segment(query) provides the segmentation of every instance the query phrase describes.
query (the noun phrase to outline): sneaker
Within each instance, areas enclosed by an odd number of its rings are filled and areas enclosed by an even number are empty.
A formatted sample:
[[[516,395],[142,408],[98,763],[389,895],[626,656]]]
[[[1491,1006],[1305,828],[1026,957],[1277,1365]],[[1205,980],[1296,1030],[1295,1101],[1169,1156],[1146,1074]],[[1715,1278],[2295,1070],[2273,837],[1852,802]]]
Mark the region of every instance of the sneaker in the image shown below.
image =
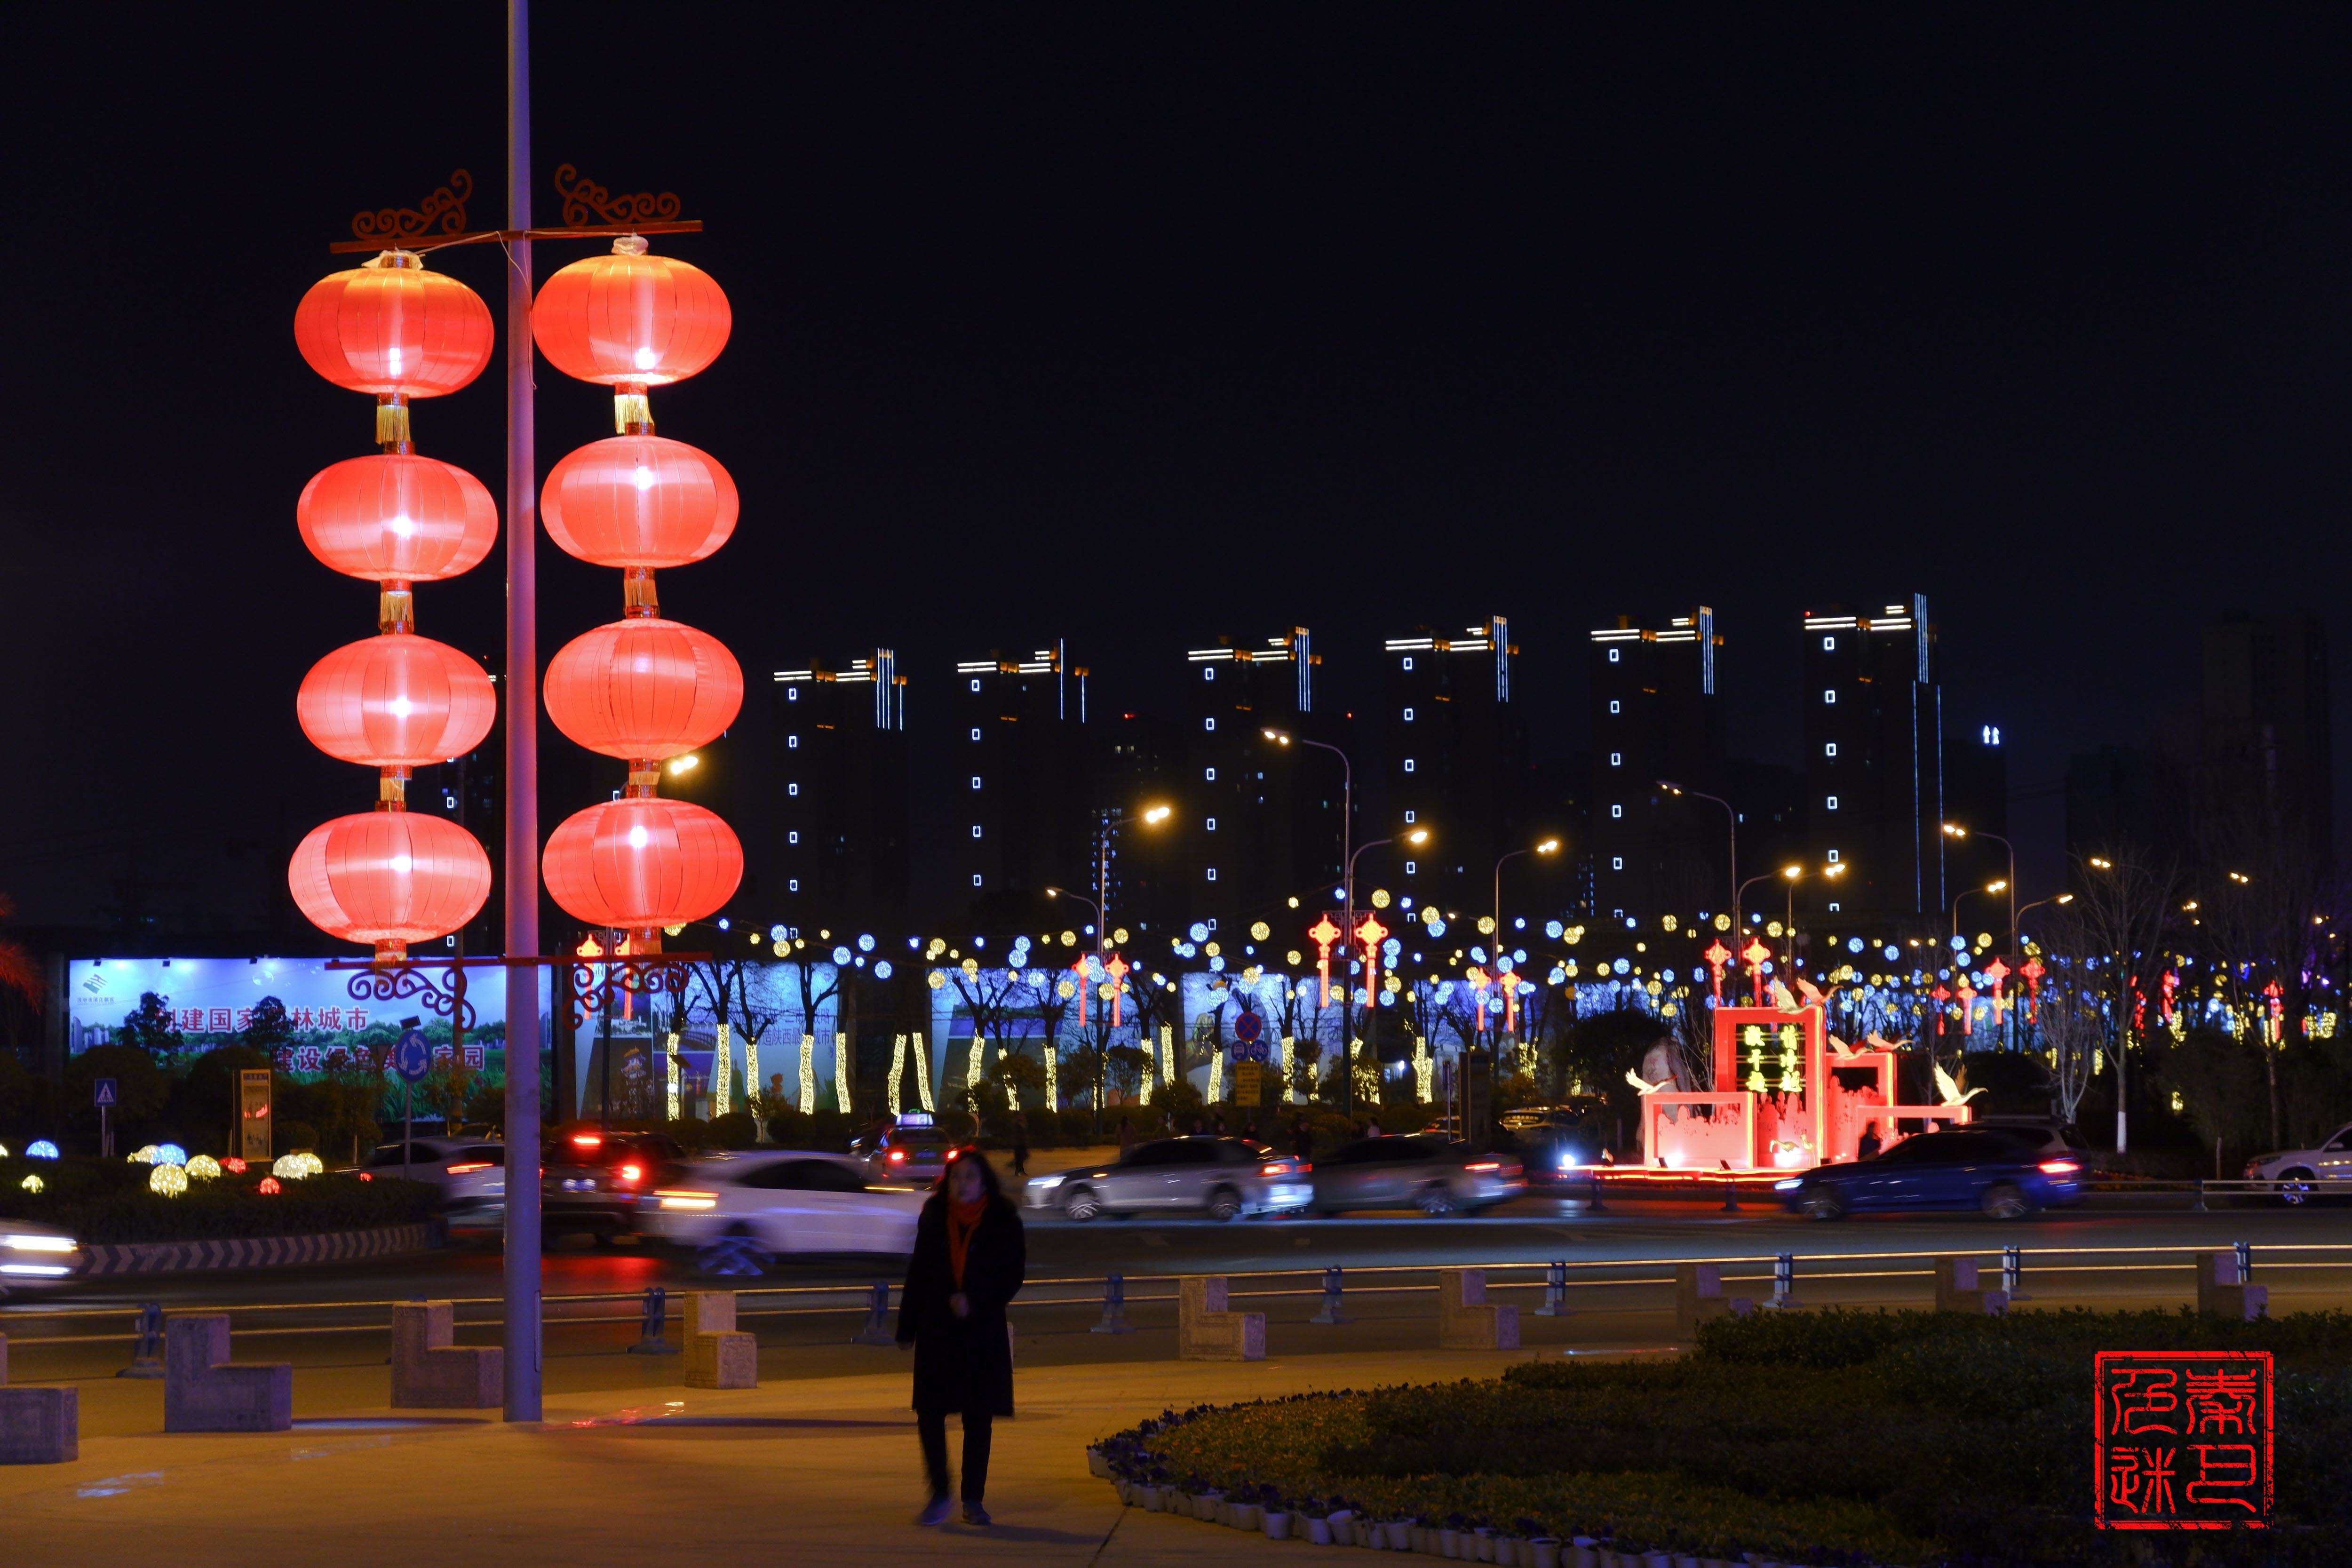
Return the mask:
[[[915,1521],[919,1526],[936,1526],[945,1523],[950,1517],[950,1504],[948,1497],[940,1496],[930,1500],[918,1515]]]
[[[980,1501],[967,1501],[962,1506],[962,1518],[966,1524],[977,1527],[988,1527],[993,1521]]]

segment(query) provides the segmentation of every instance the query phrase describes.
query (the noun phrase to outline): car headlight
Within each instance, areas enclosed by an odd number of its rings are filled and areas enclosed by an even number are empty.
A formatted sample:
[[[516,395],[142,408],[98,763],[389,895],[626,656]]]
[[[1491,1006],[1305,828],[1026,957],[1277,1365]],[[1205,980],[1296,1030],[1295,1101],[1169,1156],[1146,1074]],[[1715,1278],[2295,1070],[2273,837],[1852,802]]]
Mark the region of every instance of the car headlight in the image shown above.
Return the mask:
[[[1802,1185],[1802,1178],[1791,1177],[1776,1181],[1773,1184],[1773,1189],[1777,1192],[1788,1192],[1796,1190]]]
[[[1066,1178],[1066,1173],[1059,1173],[1032,1178],[1028,1184],[1033,1190],[1050,1190],[1061,1184]]]
[[[53,1253],[63,1253],[74,1251],[77,1244],[69,1237],[26,1234],[10,1234],[0,1237],[0,1244],[16,1250]]]

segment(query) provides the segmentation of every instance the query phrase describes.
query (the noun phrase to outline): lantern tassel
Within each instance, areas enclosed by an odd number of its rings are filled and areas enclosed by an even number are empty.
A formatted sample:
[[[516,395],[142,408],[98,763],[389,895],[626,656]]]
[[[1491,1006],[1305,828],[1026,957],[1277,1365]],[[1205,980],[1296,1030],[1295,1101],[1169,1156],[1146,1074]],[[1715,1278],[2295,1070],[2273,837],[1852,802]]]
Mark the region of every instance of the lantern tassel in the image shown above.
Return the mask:
[[[625,568],[624,577],[625,617],[657,617],[659,613],[657,591],[653,569],[646,567]]]
[[[650,411],[647,384],[641,383],[616,383],[614,386],[614,416],[616,433],[624,435],[652,435],[655,429]]]
[[[391,454],[411,454],[414,449],[409,405],[404,394],[394,393],[380,395],[375,413],[375,441],[382,452]]]

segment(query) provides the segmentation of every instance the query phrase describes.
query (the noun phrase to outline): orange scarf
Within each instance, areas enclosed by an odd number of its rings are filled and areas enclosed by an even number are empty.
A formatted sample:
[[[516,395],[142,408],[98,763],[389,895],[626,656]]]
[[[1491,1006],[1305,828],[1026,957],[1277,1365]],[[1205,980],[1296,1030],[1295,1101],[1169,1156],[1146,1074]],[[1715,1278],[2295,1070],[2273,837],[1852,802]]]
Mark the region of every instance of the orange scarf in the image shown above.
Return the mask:
[[[951,1201],[948,1204],[946,1230],[952,1275],[956,1290],[962,1290],[971,1238],[986,1209],[987,1200],[983,1197],[969,1205]]]

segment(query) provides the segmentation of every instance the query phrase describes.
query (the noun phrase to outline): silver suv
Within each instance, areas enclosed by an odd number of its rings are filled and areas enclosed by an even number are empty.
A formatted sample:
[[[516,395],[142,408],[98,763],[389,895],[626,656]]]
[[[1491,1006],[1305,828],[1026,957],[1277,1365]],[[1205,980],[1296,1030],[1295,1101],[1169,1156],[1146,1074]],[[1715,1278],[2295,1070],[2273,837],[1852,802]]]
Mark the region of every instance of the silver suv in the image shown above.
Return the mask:
[[[1244,1139],[1190,1136],[1139,1143],[1112,1164],[1038,1176],[1029,1181],[1025,1194],[1031,1208],[1057,1209],[1072,1220],[1086,1222],[1099,1215],[1195,1212],[1223,1222],[1248,1215],[1303,1210],[1312,1194],[1307,1164]]]
[[[480,1224],[496,1225],[502,1222],[505,1171],[503,1144],[487,1139],[418,1135],[404,1148],[399,1141],[383,1143],[372,1151],[362,1168],[372,1174],[398,1177],[405,1171],[406,1178],[436,1186],[441,1194],[436,1206],[457,1230]]]
[[[1412,1207],[1433,1216],[1475,1212],[1524,1194],[1528,1185],[1521,1162],[1508,1154],[1477,1154],[1465,1143],[1439,1135],[1370,1137],[1341,1147],[1313,1170],[1311,1205],[1320,1214],[1353,1209]]]

